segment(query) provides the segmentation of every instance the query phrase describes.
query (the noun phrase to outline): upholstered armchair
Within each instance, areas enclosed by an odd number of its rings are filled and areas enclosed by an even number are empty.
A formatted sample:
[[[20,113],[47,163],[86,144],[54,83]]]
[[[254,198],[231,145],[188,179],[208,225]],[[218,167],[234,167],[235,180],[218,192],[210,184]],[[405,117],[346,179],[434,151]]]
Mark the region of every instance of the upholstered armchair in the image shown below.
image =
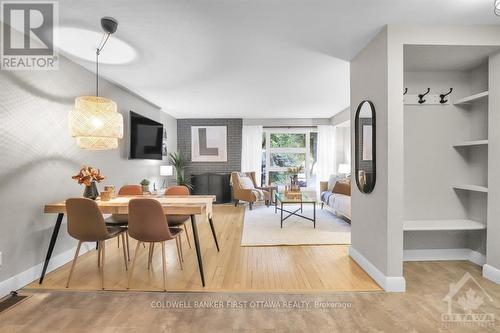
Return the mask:
[[[255,172],[248,172],[244,173],[238,172],[232,172],[231,177],[231,182],[233,190],[233,194],[235,201],[236,199],[235,206],[237,206],[240,201],[245,201],[249,203],[250,211],[254,203],[260,200],[259,199],[263,199],[268,207],[271,200],[271,194],[268,187],[261,187],[257,185],[256,181]],[[260,192],[263,196],[260,198]]]

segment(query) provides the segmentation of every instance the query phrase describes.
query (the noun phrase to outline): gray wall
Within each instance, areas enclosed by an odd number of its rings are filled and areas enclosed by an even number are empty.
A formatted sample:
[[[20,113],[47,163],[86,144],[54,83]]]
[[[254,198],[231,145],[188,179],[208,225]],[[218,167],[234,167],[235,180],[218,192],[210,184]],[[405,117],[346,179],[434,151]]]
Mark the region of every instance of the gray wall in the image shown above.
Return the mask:
[[[375,106],[376,114],[376,125],[377,179],[374,191],[370,194],[361,193],[353,181],[352,188],[352,247],[358,251],[386,276],[390,276],[387,263],[388,253],[387,212],[388,199],[387,178],[388,167],[387,162],[387,135],[388,131],[387,124],[387,79],[388,75],[387,42],[387,30],[383,29],[351,62],[351,130],[354,126],[355,113],[358,105],[362,100],[371,100]],[[354,145],[354,133],[352,129],[351,134],[351,156],[355,156]],[[354,170],[354,158],[352,158],[350,170]],[[401,274],[396,274],[392,276],[401,276]]]
[[[129,183],[137,183],[143,178],[148,178],[159,183],[159,161],[127,160],[128,111],[133,110],[153,119],[164,123],[167,127],[170,151],[176,150],[176,120],[162,112],[158,108],[135,95],[104,80],[100,82],[100,94],[114,100],[125,117],[125,133],[118,150],[104,151],[83,151],[78,148],[68,129],[68,113],[73,107],[75,96],[94,94],[95,75],[61,56],[59,71],[32,71],[14,72],[0,71],[0,150],[2,154],[0,168],[0,250],[3,256],[3,264],[0,268],[0,282],[10,278],[42,262],[45,255],[56,218],[54,214],[43,214],[44,203],[62,200],[69,197],[82,195],[83,187],[70,178],[84,165],[99,167],[106,180],[98,186],[101,190],[104,184],[122,185]],[[64,223],[55,249],[54,256],[76,246],[76,241],[68,237]]]
[[[177,119],[177,133],[178,151],[191,161],[191,126],[227,126],[227,162],[191,162],[186,174],[198,174],[207,172],[220,173],[229,173],[233,171],[240,171],[241,167],[242,132],[242,119]]]
[[[351,158],[351,150],[350,139],[351,141],[350,132],[350,124],[349,120],[347,126],[336,126],[335,136],[336,138],[335,145],[335,149],[336,163],[334,173],[337,173],[339,164],[350,164]]]
[[[348,107],[330,118],[330,124],[335,126],[336,125],[343,123],[350,120],[350,107]]]

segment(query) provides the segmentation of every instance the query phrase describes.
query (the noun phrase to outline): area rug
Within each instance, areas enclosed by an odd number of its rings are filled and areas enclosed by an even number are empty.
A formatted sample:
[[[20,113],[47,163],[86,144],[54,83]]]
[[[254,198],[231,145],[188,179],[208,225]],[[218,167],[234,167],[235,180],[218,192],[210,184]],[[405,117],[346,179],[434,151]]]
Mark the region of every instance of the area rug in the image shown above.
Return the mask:
[[[350,224],[325,209],[321,210],[319,205],[316,206],[316,228],[313,228],[313,222],[296,216],[291,216],[283,222],[283,228],[280,228],[280,211],[275,213],[275,207],[258,206],[251,210],[246,207],[244,218],[241,246],[248,246],[308,245],[323,245],[350,244],[351,241]],[[302,216],[313,217],[313,211],[312,206],[304,204]],[[283,208],[293,212],[299,206],[288,205]],[[289,215],[284,211],[284,216]]]

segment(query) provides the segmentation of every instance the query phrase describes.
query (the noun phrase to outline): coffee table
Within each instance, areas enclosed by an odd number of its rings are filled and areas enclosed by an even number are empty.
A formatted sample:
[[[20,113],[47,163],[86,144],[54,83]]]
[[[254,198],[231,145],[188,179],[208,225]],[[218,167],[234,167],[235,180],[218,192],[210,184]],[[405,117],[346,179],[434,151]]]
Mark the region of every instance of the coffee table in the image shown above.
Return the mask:
[[[282,192],[280,192],[275,194],[275,214],[279,209],[281,213],[280,224],[281,222],[281,229],[283,226],[283,221],[284,221],[291,216],[296,216],[313,222],[314,228],[316,227],[316,203],[317,201],[316,196],[305,192],[301,192],[300,194],[295,194],[289,196]],[[302,215],[303,211],[303,204],[313,204],[313,218]],[[300,202],[300,207],[293,211],[286,210],[283,205],[290,204],[299,204]],[[288,213],[288,215],[284,216],[284,213]],[[300,214],[298,213],[300,210]]]

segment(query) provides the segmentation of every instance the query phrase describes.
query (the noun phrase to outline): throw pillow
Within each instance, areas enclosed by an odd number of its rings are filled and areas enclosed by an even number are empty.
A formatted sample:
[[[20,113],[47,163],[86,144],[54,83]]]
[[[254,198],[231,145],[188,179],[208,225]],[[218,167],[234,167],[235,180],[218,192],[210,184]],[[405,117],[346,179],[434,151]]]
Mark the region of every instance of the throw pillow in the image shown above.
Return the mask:
[[[343,194],[349,196],[351,196],[351,186],[350,182],[337,181],[334,186],[332,190],[333,193]]]
[[[243,189],[254,189],[254,185],[252,180],[248,177],[239,177],[240,182],[242,190]]]

